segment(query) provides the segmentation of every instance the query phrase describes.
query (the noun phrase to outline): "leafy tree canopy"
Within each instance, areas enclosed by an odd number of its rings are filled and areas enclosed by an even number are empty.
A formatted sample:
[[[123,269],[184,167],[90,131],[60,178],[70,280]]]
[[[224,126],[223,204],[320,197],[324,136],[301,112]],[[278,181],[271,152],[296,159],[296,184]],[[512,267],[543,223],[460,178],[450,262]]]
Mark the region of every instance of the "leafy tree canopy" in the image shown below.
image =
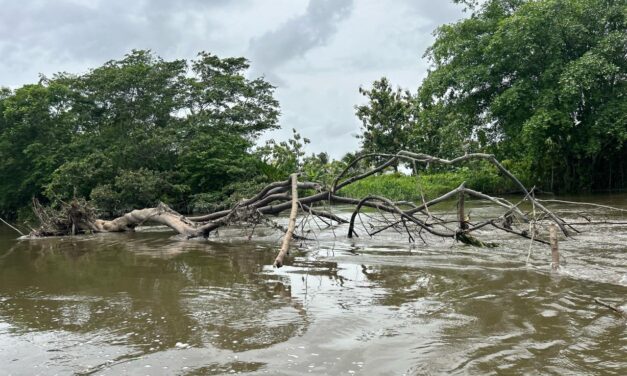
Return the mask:
[[[526,160],[538,183],[568,190],[595,187],[611,187],[611,169],[625,173],[624,161],[627,154],[627,15],[627,2],[623,0],[490,0],[475,6],[473,16],[457,23],[440,27],[436,32],[436,42],[426,51],[434,66],[419,90],[420,108],[432,122],[449,116],[449,123],[457,121],[460,133],[476,148],[495,152],[502,159]],[[560,175],[561,179],[547,184],[553,175]]]
[[[176,206],[186,206],[193,195],[210,190],[217,190],[255,173],[250,162],[250,148],[257,137],[266,130],[278,128],[279,105],[273,96],[274,87],[262,79],[248,79],[244,76],[249,64],[244,58],[221,58],[203,51],[192,61],[179,60],[165,61],[149,51],[135,50],[120,60],[113,60],[82,75],[59,73],[50,78],[42,76],[38,84],[24,86],[15,90],[1,89],[0,94],[0,211],[5,216],[28,204],[31,197],[62,201],[75,195],[99,199],[104,209],[114,212],[126,210],[135,205],[164,200]]]
[[[362,123],[362,133],[358,136],[361,141],[361,148],[364,153],[384,153],[393,154],[407,147],[410,131],[414,124],[412,108],[413,98],[409,92],[399,89],[393,89],[386,77],[374,82],[371,89],[359,88],[360,93],[369,100],[365,105],[356,106],[356,114]]]
[[[627,171],[627,15],[627,0],[455,0],[471,12],[469,17],[456,23],[441,26],[435,31],[436,41],[425,53],[433,64],[415,96],[392,90],[386,78],[375,82],[372,89],[361,91],[370,101],[357,109],[357,115],[363,123],[362,148],[364,152],[397,150],[405,145],[413,150],[448,157],[474,151],[493,152],[520,174],[528,177],[528,183],[539,185],[546,189],[575,191],[583,189],[625,187]]]

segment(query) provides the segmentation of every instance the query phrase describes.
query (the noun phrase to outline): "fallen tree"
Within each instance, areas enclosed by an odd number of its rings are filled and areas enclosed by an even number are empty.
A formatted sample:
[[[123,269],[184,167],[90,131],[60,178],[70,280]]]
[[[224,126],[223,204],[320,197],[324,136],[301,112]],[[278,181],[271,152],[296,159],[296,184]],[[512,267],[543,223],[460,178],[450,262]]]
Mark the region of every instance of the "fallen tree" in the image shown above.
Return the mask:
[[[119,232],[132,231],[138,226],[148,222],[167,226],[186,239],[207,238],[219,228],[235,224],[253,227],[262,223],[286,233],[274,266],[281,267],[291,239],[307,239],[305,226],[301,226],[300,235],[296,230],[296,219],[300,210],[302,216],[317,218],[326,226],[334,229],[348,223],[347,237],[359,236],[356,219],[360,218],[361,230],[370,237],[387,230],[393,230],[406,235],[411,243],[420,238],[426,243],[423,234],[443,238],[450,238],[463,243],[478,246],[492,246],[472,236],[474,232],[488,227],[529,239],[533,242],[549,243],[537,235],[537,225],[542,221],[556,224],[566,238],[579,231],[571,224],[544,206],[534,195],[533,189],[529,190],[493,156],[488,154],[469,154],[449,160],[422,154],[403,151],[396,154],[368,154],[360,156],[352,162],[338,175],[329,187],[319,182],[299,181],[299,174],[292,174],[288,180],[275,182],[267,185],[251,198],[240,201],[230,209],[212,212],[199,216],[183,216],[162,203],[155,207],[135,210],[111,220],[98,219],[93,209],[85,201],[76,201],[64,205],[61,211],[54,212],[34,202],[34,209],[41,222],[40,228],[32,231],[29,237],[39,237],[101,232]],[[520,189],[523,197],[515,204],[501,197],[495,197],[467,188],[462,184],[457,188],[439,197],[418,204],[406,201],[394,202],[385,197],[371,195],[360,199],[340,195],[341,189],[357,181],[381,172],[401,161],[425,164],[457,165],[471,160],[483,160],[489,162]],[[466,196],[486,201],[505,210],[499,216],[472,223],[464,213],[464,200]],[[457,199],[457,213],[453,219],[436,217],[429,210],[438,204]],[[357,164],[374,157],[387,157],[386,162],[359,173],[350,174]],[[333,204],[351,205],[354,209],[348,219],[331,212]],[[279,215],[290,209],[287,229],[269,217]],[[525,202],[533,208],[530,213],[524,213],[520,206]],[[361,221],[361,214],[371,217],[367,225]],[[366,207],[376,215],[363,213]],[[307,193],[299,198],[298,190]]]

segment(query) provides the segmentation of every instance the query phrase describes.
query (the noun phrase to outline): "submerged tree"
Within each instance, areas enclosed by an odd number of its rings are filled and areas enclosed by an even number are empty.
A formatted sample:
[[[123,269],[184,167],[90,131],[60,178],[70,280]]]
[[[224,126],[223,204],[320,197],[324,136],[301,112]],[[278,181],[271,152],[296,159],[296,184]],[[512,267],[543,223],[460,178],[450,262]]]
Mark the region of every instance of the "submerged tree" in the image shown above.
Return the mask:
[[[336,234],[341,225],[348,224],[346,235],[349,239],[361,235],[373,236],[386,231],[392,231],[412,242],[420,240],[427,243],[430,238],[449,238],[470,245],[482,247],[497,245],[479,239],[476,234],[485,234],[489,228],[529,239],[533,242],[548,244],[546,233],[542,233],[548,222],[554,250],[554,260],[558,262],[556,243],[558,226],[566,237],[579,232],[572,220],[561,217],[547,208],[542,201],[535,198],[533,190],[527,190],[523,184],[492,155],[476,153],[468,154],[450,160],[419,153],[401,151],[394,154],[367,154],[357,157],[338,174],[331,184],[299,180],[301,174],[293,172],[288,180],[272,182],[251,196],[239,201],[229,209],[212,211],[204,215],[193,217],[183,216],[162,203],[155,207],[134,210],[112,220],[98,219],[90,205],[76,201],[61,206],[60,210],[51,210],[34,201],[34,209],[42,224],[40,228],[31,232],[30,237],[52,236],[99,232],[117,232],[132,231],[138,226],[150,222],[168,226],[180,235],[182,240],[194,238],[207,238],[221,228],[235,225],[241,228],[250,240],[258,228],[274,229],[285,233],[281,248],[274,264],[278,267],[282,266],[292,239],[307,241],[315,239],[317,226],[319,233],[326,230]],[[362,198],[344,197],[339,191],[355,182],[381,172],[397,164],[401,160],[421,164],[458,165],[474,160],[483,160],[520,188],[523,193],[519,202],[513,203],[504,198],[490,196],[466,187],[464,183],[439,197],[418,203],[407,201],[395,202],[383,196],[368,195]],[[466,197],[484,200],[502,210],[486,218],[472,220],[465,214],[464,205]],[[455,216],[432,212],[434,206],[452,200],[458,201]],[[354,169],[360,163],[379,157],[388,158],[384,163],[366,170]],[[350,217],[334,214],[332,204],[348,205],[353,207]],[[271,218],[289,210],[287,227]],[[596,222],[585,215],[584,225],[609,222]],[[524,211],[520,205],[526,201],[532,210]],[[368,216],[364,222],[362,215]]]

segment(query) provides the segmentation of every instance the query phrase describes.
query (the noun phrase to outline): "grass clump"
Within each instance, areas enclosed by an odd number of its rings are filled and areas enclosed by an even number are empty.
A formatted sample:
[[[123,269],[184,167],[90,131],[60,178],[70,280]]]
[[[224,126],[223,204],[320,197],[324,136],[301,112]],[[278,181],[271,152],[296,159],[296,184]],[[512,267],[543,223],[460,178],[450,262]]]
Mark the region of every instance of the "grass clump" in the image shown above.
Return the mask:
[[[401,200],[420,201],[422,192],[427,200],[440,196],[458,187],[462,182],[466,181],[466,187],[488,194],[495,195],[515,191],[516,187],[506,178],[493,171],[486,169],[473,170],[467,167],[463,167],[454,171],[423,173],[417,176],[410,176],[397,173],[371,176],[343,188],[339,193],[344,196],[357,197],[364,197],[368,195],[381,195],[396,201]]]

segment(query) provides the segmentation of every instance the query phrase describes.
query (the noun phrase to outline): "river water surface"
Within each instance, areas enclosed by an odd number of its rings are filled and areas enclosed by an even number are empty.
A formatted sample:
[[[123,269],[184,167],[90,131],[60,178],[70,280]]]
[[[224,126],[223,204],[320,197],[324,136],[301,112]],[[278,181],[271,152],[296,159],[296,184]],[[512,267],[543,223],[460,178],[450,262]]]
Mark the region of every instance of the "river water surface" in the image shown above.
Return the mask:
[[[285,268],[272,269],[279,238],[270,236],[247,240],[243,230],[229,229],[210,241],[179,241],[165,228],[144,228],[134,234],[102,234],[82,237],[17,241],[10,229],[0,226],[0,375],[58,375],[77,374],[118,375],[216,375],[233,373],[287,375],[318,374],[340,375],[507,374],[612,374],[627,375],[627,323],[619,315],[594,303],[595,296],[620,307],[627,305],[627,226],[605,225],[594,228],[582,227],[583,233],[560,244],[564,262],[558,272],[551,272],[549,250],[540,244],[533,247],[529,257],[529,241],[499,236],[499,248],[481,249],[440,240],[410,245],[402,234],[388,234],[376,239],[346,239],[344,228],[335,238],[326,231],[314,242],[296,244]],[[597,197],[593,200],[627,208],[627,195]],[[617,219],[616,215],[596,210],[595,215]],[[475,216],[488,210],[476,205]],[[591,208],[571,207],[573,213]]]

